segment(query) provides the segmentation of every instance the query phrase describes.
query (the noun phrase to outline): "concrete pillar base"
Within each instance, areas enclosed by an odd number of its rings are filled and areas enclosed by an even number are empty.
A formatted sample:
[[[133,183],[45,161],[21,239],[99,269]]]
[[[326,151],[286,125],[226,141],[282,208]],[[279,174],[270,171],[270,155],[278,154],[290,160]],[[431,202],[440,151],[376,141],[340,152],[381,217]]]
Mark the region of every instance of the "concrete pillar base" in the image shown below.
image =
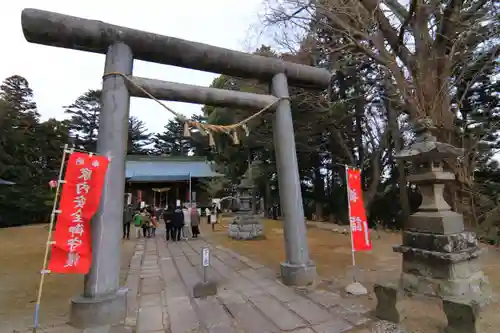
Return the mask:
[[[96,328],[102,326],[118,324],[124,320],[126,315],[126,296],[129,289],[123,288],[112,295],[109,295],[105,297],[91,298],[81,296],[77,296],[71,300],[70,318],[69,323],[73,327],[81,329]]]
[[[287,262],[281,262],[280,267],[282,281],[285,285],[289,285],[304,286],[312,284],[317,276],[316,267],[313,261],[311,261],[307,264],[303,265],[292,264]]]

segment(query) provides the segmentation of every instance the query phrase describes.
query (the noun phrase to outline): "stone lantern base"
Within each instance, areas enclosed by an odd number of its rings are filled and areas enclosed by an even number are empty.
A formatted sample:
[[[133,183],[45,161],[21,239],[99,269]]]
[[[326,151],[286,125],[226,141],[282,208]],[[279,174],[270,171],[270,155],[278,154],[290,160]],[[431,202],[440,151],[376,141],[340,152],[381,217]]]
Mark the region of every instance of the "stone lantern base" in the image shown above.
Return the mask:
[[[258,238],[264,235],[264,225],[260,219],[255,215],[254,215],[249,212],[245,212],[236,216],[232,223],[229,224],[228,229],[228,236],[235,239],[239,239],[243,240],[254,239]]]
[[[441,299],[443,303],[443,310],[448,320],[447,332],[454,333],[476,333],[481,308],[491,300],[491,289],[487,278],[482,271],[479,258],[482,252],[475,234],[467,231],[463,231],[463,219],[461,215],[451,211],[442,212],[418,212],[410,217],[403,234],[403,245],[394,246],[393,250],[403,255],[402,271],[398,285],[375,285],[375,292],[377,299],[376,317],[398,323],[405,318],[405,312],[400,301],[405,296],[421,295],[429,297]]]
[[[449,234],[436,234],[404,230],[403,235],[403,245],[395,246],[392,250],[403,254],[402,272],[400,279],[400,287],[409,292],[433,297],[446,298],[464,298],[482,303],[490,298],[491,291],[487,278],[482,272],[479,257],[482,252],[478,245],[477,239],[474,233],[466,231]],[[460,214],[455,215],[461,218]]]

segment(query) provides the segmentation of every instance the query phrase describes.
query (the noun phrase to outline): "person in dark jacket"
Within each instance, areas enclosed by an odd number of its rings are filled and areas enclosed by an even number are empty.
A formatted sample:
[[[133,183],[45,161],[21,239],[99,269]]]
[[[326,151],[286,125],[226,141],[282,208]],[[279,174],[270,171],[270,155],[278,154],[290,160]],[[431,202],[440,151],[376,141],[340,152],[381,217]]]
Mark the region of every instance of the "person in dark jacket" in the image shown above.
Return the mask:
[[[278,220],[278,205],[276,204],[274,204],[271,209],[272,209],[272,216],[273,220]]]
[[[182,210],[182,208],[179,201],[178,201],[175,208],[173,213],[172,214],[172,222],[173,233],[172,238],[174,242],[180,240],[181,232],[181,231],[184,226],[184,214]]]
[[[195,206],[193,207],[192,207],[190,212],[191,216],[190,218],[191,224],[192,234],[194,239],[198,239],[197,238],[200,233],[199,229],[200,221],[200,216]]]
[[[130,239],[130,229],[134,214],[132,207],[132,205],[125,205],[123,213],[123,239]]]
[[[173,228],[172,219],[173,211],[171,208],[171,206],[169,206],[163,213],[163,219],[165,223],[166,231],[166,240],[168,241],[172,238],[173,241]]]

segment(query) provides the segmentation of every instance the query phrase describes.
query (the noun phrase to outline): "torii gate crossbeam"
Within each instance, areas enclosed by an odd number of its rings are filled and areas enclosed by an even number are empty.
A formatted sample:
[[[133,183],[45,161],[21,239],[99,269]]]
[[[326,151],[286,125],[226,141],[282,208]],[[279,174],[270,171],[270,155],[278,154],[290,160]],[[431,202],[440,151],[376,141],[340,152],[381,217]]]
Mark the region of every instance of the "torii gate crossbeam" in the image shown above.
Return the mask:
[[[329,87],[331,76],[326,70],[265,57],[113,25],[101,21],[91,20],[35,9],[24,9],[21,16],[23,32],[28,42],[96,53],[106,54],[104,74],[119,73],[126,75],[131,81],[161,99],[220,106],[259,108],[280,98],[288,97],[288,80],[292,85],[322,89]],[[130,96],[145,97],[142,93],[133,87],[121,75],[106,75],[103,80],[98,147],[98,153],[108,157],[110,162],[103,189],[100,208],[92,222],[93,262],[90,272],[86,275],[83,295],[72,300],[70,322],[73,326],[83,328],[103,326],[118,323],[124,319],[127,292],[119,289],[120,250],[125,178],[125,155],[127,138]],[[281,273],[284,283],[299,285],[311,283],[316,275],[316,269],[309,256],[291,110],[289,101],[285,98],[276,103],[273,129],[281,203],[285,218],[284,230],[286,261],[281,264]],[[134,77],[132,76],[134,59],[246,78],[251,78],[271,83],[271,95],[262,95],[222,90]]]

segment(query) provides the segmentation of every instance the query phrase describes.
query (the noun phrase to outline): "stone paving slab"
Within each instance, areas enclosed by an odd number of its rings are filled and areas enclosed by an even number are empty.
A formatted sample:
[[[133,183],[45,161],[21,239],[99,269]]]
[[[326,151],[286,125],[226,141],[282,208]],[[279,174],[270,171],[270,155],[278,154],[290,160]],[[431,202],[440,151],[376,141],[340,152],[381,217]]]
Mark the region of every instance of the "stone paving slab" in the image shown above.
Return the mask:
[[[281,330],[260,311],[248,302],[238,293],[232,290],[223,290],[218,293],[218,297],[230,313],[232,317],[234,317],[248,333],[273,333],[278,332]]]
[[[292,288],[285,286],[278,281],[273,271],[231,250],[209,244],[203,239],[166,243],[162,230],[158,230],[157,237],[139,240],[131,263],[127,285],[131,291],[128,296],[129,306],[125,323],[135,327],[135,333],[167,332],[172,333],[279,333],[284,331],[292,333],[341,333],[369,321],[362,308],[358,308],[335,293],[317,290],[297,292]],[[218,295],[196,300],[192,295],[193,286],[202,280],[202,269],[200,254],[203,247],[211,248],[211,266],[207,270],[209,278],[215,280],[218,285]]]
[[[285,307],[277,300],[272,297],[273,296],[262,294],[264,295],[257,295],[249,298],[250,302],[264,313],[282,330],[292,330],[301,327],[306,326],[307,323],[296,314]]]

